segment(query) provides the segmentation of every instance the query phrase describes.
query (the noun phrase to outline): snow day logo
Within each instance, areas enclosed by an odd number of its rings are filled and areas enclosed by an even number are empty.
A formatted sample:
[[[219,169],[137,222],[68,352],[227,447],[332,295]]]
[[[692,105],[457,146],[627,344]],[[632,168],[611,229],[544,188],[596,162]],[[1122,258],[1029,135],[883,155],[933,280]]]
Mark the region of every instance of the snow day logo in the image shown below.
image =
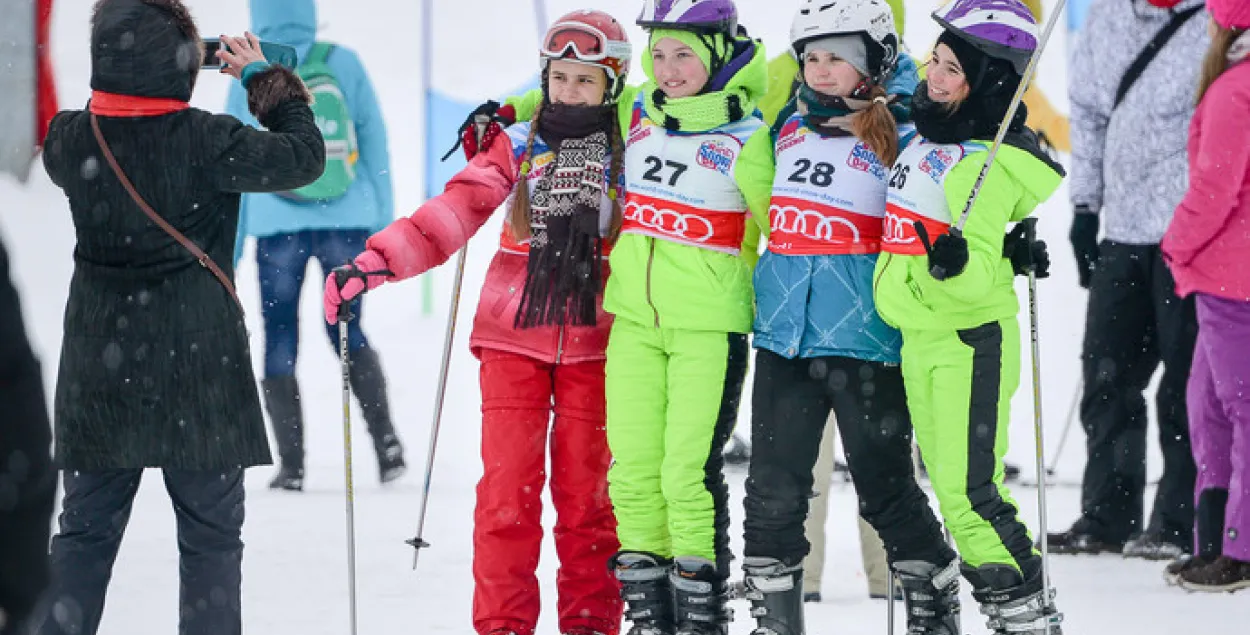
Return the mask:
[[[847,159],[848,166],[856,170],[869,173],[876,178],[883,180],[886,178],[886,169],[877,156],[864,142],[861,141],[856,143]]]
[[[804,142],[807,138],[808,128],[802,124],[801,119],[797,118],[793,118],[785,124],[779,133],[776,152],[781,152]]]
[[[945,148],[938,147],[928,153],[921,161],[919,167],[920,171],[928,175],[936,183],[940,183],[946,171],[950,169],[956,161],[954,154]]]
[[[728,175],[734,159],[733,151],[721,141],[707,141],[702,144],[698,150],[696,157],[696,161],[700,166]]]
[[[632,115],[629,136],[627,143],[634,143],[646,139],[652,133],[652,126],[642,126],[642,109],[636,106],[633,110]]]

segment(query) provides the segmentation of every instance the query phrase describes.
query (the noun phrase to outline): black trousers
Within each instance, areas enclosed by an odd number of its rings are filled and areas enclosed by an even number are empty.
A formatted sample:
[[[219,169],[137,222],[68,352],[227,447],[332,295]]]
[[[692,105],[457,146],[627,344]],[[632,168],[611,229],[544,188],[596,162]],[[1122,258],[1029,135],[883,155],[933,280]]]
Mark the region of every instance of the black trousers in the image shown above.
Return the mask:
[[[241,565],[243,546],[240,536],[244,515],[243,469],[220,471],[189,471],[165,469],[163,477],[175,511],[180,559],[180,614],[179,635],[239,635],[241,631]],[[35,632],[39,635],[95,635],[99,626],[112,570],[143,470],[71,471],[64,471],[64,498],[59,531],[52,541],[52,580],[42,621]]]
[[[1194,488],[1196,472],[1190,444],[1186,410],[1186,384],[1198,330],[1193,299],[1182,300],[1175,295],[1174,281],[1156,245],[1131,245],[1102,241],[1099,261],[1091,282],[1082,357],[1084,390],[1081,400],[1081,421],[1087,437],[1087,459],[1082,488],[1082,528],[1106,541],[1121,542],[1137,531],[1157,532],[1167,541],[1189,548],[1192,542]],[[1146,469],[1147,408],[1143,392],[1161,362],[1165,366],[1155,399],[1164,469],[1147,527],[1142,528]]]
[[[830,408],[834,411],[851,475],[859,498],[861,516],[876,529],[884,543],[889,561],[921,560],[938,564],[949,562],[955,554],[944,541],[941,528],[915,478],[912,456],[912,432],[900,367],[841,357],[787,359],[768,350],[757,350],[753,395],[752,451],[745,501],[745,556],[772,557],[797,566],[811,549],[803,531],[813,484],[812,474]]]

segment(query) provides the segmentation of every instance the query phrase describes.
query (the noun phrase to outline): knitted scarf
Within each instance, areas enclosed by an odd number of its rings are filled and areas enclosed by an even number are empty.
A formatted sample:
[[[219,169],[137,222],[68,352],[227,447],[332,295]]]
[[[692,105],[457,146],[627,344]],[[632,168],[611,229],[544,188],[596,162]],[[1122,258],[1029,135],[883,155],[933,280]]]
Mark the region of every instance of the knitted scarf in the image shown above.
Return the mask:
[[[604,108],[573,107],[547,104],[540,118],[540,134],[545,128],[559,142],[552,168],[536,183],[531,199],[531,237],[525,285],[514,324],[518,328],[564,324],[592,326],[596,323],[596,300],[601,288],[601,247],[599,222],[604,183],[604,167],[609,145],[606,127],[602,125]],[[608,107],[609,118],[616,111]],[[586,126],[591,130],[576,130]]]

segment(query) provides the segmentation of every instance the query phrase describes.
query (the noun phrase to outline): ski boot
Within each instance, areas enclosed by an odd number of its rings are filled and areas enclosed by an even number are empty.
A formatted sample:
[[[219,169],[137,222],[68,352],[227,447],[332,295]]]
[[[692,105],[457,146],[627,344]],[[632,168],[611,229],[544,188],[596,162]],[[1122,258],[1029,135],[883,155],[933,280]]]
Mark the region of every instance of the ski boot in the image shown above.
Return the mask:
[[[670,578],[675,597],[677,628],[676,635],[727,635],[731,614],[727,606],[728,596],[728,585],[712,561],[698,557],[680,557],[675,560]]]
[[[634,623],[626,635],[674,635],[676,629],[674,599],[669,577],[672,561],[649,553],[624,551],[616,554],[609,562],[617,579],[621,584],[621,597],[626,603],[625,618]]]
[[[744,596],[752,603],[751,616],[757,620],[757,626],[750,635],[804,635],[804,611],[803,604],[805,597],[802,591],[803,570],[801,565],[789,566],[777,559],[764,557],[746,557],[744,563],[746,591]]]
[[[959,560],[955,559],[943,567],[925,561],[915,560],[895,562],[892,567],[903,589],[903,597],[907,613],[907,634],[912,635],[961,635],[959,589]]]
[[[963,574],[973,586],[973,595],[981,605],[980,612],[988,617],[987,626],[995,635],[1062,635],[1061,624],[1063,617],[1053,605],[1054,589],[1043,589],[1040,557],[1035,564],[1029,563],[1027,578],[1010,565],[996,564],[986,564],[976,568],[963,566]]]
[[[303,420],[299,387],[297,379],[293,376],[267,377],[261,381],[266,408],[273,430],[280,457],[279,470],[269,484],[269,488],[290,491],[302,491],[304,474]]]

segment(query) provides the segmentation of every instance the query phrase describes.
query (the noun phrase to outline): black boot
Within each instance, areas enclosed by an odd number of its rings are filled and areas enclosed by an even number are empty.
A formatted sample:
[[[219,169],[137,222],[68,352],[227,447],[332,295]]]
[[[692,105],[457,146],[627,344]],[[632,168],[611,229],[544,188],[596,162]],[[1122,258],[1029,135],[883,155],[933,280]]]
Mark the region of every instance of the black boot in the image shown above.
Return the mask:
[[[1040,557],[1028,566],[1027,577],[1010,565],[988,564],[975,568],[964,566],[963,573],[973,587],[973,596],[981,605],[980,612],[988,617],[987,626],[995,635],[1062,635],[1061,624],[1064,616],[1057,611],[1053,603],[1054,591],[1044,589],[1043,584]]]
[[[674,592],[678,627],[676,635],[727,635],[731,615],[727,606],[728,596],[728,585],[724,576],[720,574],[712,561],[698,557],[680,557],[675,559],[673,570],[670,577]]]
[[[757,627],[752,631],[752,635],[804,635],[804,596],[802,590],[803,569],[801,565],[789,566],[776,558],[746,557],[744,563],[746,597],[752,604],[751,614],[757,621]]]
[[[269,484],[269,488],[293,491],[302,491],[304,472],[303,422],[298,380],[293,375],[266,378],[262,380],[262,389],[267,410],[278,448],[280,463],[279,470]]]
[[[381,483],[386,483],[399,478],[407,471],[403,455],[403,448],[394,430],[391,418],[384,374],[376,351],[368,347],[364,347],[352,353],[349,374],[350,385],[361,406],[362,413],[373,441],[378,460]]]
[[[961,635],[959,588],[959,562],[957,558],[943,567],[926,561],[912,560],[895,562],[892,566],[904,591],[904,601],[907,612],[907,634],[912,635]]]
[[[626,635],[672,635],[676,632],[674,600],[669,575],[672,566],[670,560],[648,553],[627,551],[616,554],[609,563],[622,587],[621,596],[627,604],[624,617],[634,624]]]

